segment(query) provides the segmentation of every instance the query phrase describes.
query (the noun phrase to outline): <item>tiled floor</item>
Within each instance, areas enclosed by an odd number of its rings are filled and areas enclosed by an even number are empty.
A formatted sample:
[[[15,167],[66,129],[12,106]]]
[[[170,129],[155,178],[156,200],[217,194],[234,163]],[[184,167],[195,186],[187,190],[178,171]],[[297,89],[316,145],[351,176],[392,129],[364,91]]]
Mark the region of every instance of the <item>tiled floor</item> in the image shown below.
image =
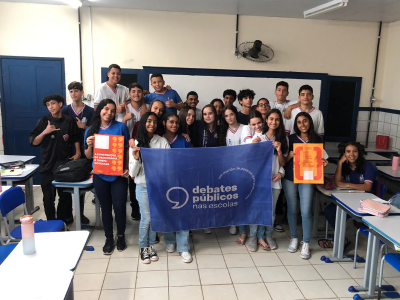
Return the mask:
[[[214,229],[212,234],[206,235],[201,230],[195,231],[191,241],[191,252],[193,256],[193,263],[185,264],[177,253],[166,253],[162,234],[160,234],[161,242],[155,246],[160,258],[158,262],[145,265],[140,262],[138,242],[138,223],[130,219],[130,207],[127,203],[127,226],[126,233],[128,248],[122,252],[115,251],[111,256],[103,256],[102,249],[105,239],[103,230],[93,230],[88,245],[94,247],[95,251],[85,251],[75,272],[74,282],[75,300],[134,300],[150,299],[171,300],[189,299],[194,300],[243,300],[248,299],[252,300],[329,299],[352,299],[353,294],[347,291],[348,286],[362,284],[365,264],[360,264],[356,270],[351,263],[342,263],[326,264],[319,259],[323,255],[327,255],[331,253],[318,247],[315,238],[311,242],[312,257],[308,260],[300,259],[300,252],[290,253],[286,251],[289,241],[288,226],[284,226],[286,233],[273,232],[279,247],[276,251],[249,252],[245,246],[239,246],[235,242],[238,236],[230,236],[227,228]],[[386,264],[384,273],[385,283],[394,285],[400,292],[400,273]],[[85,213],[93,225],[95,220],[94,207],[91,203],[92,194],[87,193]],[[35,219],[45,218],[42,205],[40,188],[35,188],[35,205],[41,205],[41,210],[34,215]],[[361,237],[359,254],[365,257],[366,239]],[[351,240],[355,233],[349,220],[348,236]],[[22,210],[17,210],[17,218],[22,214]],[[325,223],[321,220],[321,226]],[[75,228],[73,223],[71,229]]]

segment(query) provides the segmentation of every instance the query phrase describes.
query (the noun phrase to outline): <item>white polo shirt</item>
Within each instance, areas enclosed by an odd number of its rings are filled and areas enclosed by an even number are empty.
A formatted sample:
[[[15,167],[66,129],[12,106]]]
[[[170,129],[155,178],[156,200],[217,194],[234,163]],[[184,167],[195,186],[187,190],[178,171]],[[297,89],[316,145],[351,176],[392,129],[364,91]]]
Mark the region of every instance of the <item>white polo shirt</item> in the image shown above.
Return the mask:
[[[229,146],[233,146],[243,144],[242,137],[242,131],[245,126],[243,124],[237,123],[240,125],[234,130],[233,130],[230,128],[228,128],[226,138],[226,145]]]
[[[96,89],[94,97],[94,105],[98,105],[103,99],[110,99],[114,101],[115,102],[117,106],[126,101],[129,97],[129,92],[128,88],[122,85],[118,84],[115,90],[111,89],[111,88],[107,82],[103,83]],[[125,115],[125,113],[116,113],[115,119],[118,121],[122,121],[122,120]]]
[[[274,102],[270,102],[270,105],[271,109],[277,109],[281,112],[286,132],[290,131],[291,127],[290,129],[291,120],[285,119],[283,115],[285,111],[290,105],[296,104],[300,101],[296,100],[291,101],[282,103]]]
[[[313,121],[314,127],[315,132],[319,135],[324,135],[324,121],[323,117],[322,112],[314,107],[312,107],[308,113],[311,117]],[[296,117],[298,113],[303,112],[303,110],[299,107],[294,109],[293,109],[291,113],[290,128],[290,134],[294,134],[294,122]],[[286,129],[286,133],[289,133],[288,129],[287,131]]]

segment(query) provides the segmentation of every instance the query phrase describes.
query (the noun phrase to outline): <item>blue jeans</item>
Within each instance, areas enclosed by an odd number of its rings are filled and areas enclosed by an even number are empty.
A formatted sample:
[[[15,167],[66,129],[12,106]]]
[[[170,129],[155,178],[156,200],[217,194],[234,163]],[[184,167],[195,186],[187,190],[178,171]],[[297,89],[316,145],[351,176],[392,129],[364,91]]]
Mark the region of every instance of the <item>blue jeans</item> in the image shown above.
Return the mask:
[[[140,209],[141,218],[139,228],[139,247],[143,248],[154,245],[156,237],[156,232],[151,229],[150,220],[150,215],[148,195],[146,187],[138,184],[136,186],[136,197],[138,201]]]
[[[164,239],[166,244],[177,244],[177,251],[180,252],[189,252],[190,248],[189,241],[189,233],[188,229],[183,231],[175,232],[164,233]]]
[[[250,229],[250,233],[249,237],[255,237],[257,235],[257,231],[258,225],[249,225]],[[246,226],[248,225],[239,225],[239,233],[242,234],[246,234]]]
[[[294,182],[283,178],[282,182],[287,201],[287,205],[288,213],[287,211],[288,221],[292,238],[298,238],[297,227],[297,206],[298,204],[297,197],[298,193],[300,197],[300,207],[302,219],[303,235],[303,242],[309,243],[311,238],[312,218],[312,205],[314,189],[314,184],[294,184]]]
[[[257,235],[258,239],[264,238],[263,237],[265,232],[265,235],[272,236],[273,230],[273,226],[264,226],[260,225],[258,226]],[[279,196],[281,189],[276,189],[272,188],[272,197],[273,203],[272,220],[272,224],[274,224],[275,216],[275,212],[276,206]]]

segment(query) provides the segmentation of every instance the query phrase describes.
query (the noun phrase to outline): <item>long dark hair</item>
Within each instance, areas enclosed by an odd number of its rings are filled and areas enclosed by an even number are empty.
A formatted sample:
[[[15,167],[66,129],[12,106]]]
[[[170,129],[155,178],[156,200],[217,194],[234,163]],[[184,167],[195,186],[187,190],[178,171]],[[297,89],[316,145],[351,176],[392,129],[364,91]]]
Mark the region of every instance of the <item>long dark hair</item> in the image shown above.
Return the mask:
[[[215,117],[214,116],[214,120],[212,128],[214,131],[217,130],[217,126],[218,118],[216,111],[216,110],[213,105],[209,104],[208,104],[203,107],[202,112],[201,120],[202,120],[204,124],[204,128],[207,129],[207,124],[204,120],[204,116],[203,113],[205,108],[211,108],[212,111]]]
[[[180,132],[189,135],[190,138],[193,139],[195,134],[196,109],[188,106],[186,106],[182,108],[179,113],[179,128]],[[194,120],[192,124],[188,126],[186,122],[186,118],[189,110],[193,110],[194,114]]]
[[[225,113],[227,110],[231,110],[235,115],[236,119],[237,122],[238,118],[238,113],[237,109],[234,105],[230,104],[228,106],[224,107],[221,114],[220,133],[220,145],[222,146],[226,146],[226,139],[227,133],[229,126],[225,119]]]
[[[100,114],[103,108],[109,104],[113,104],[116,109],[116,105],[114,101],[110,99],[103,99],[99,104],[97,107],[93,116],[90,123],[90,127],[86,136],[85,145],[85,149],[89,148],[88,147],[87,142],[86,143],[87,138],[96,134],[99,132],[101,125],[101,118]],[[115,119],[115,114],[112,120],[113,122]]]
[[[296,134],[296,135],[300,136],[302,134],[301,133],[297,125],[297,119],[301,116],[303,116],[307,118],[309,122],[310,126],[308,132],[308,139],[309,143],[322,143],[323,141],[321,137],[315,132],[313,121],[310,115],[306,112],[301,112],[297,114],[297,115],[294,122],[294,130]]]
[[[356,167],[355,171],[360,174],[364,174],[364,168],[366,160],[365,161],[364,154],[364,150],[365,152],[364,146],[359,143],[359,142],[354,141],[350,141],[349,143],[348,141],[340,151],[340,159],[344,154],[345,156],[345,151],[347,147],[351,145],[356,147],[358,151],[358,157],[356,161]],[[342,172],[345,176],[350,174],[351,173],[350,164],[349,164],[345,162],[342,166]]]
[[[268,119],[271,114],[274,113],[278,114],[280,121],[279,125],[275,132],[275,139],[276,141],[281,143],[281,149],[282,153],[286,153],[288,149],[288,147],[285,130],[284,121],[281,112],[277,109],[271,109],[266,115],[266,121],[264,124],[263,128],[262,133],[265,134],[268,132],[269,128],[267,122],[268,124]],[[275,153],[277,152],[275,148]]]
[[[250,112],[248,116],[248,124],[250,124],[250,120],[254,118],[260,118],[263,123],[264,121],[262,117],[262,115],[259,111],[255,110],[254,110],[250,111]]]
[[[176,117],[178,120],[178,129],[176,133],[180,135],[181,134],[180,127],[179,117],[174,113],[172,112],[168,112],[164,114],[162,118],[162,122],[165,123],[163,122],[167,123],[168,120],[172,117]],[[164,129],[164,134],[166,131],[166,124],[165,127],[163,123]]]
[[[148,132],[146,129],[146,125],[147,119],[151,116],[155,116],[158,121],[158,118],[156,114],[152,112],[147,112],[141,116],[141,119],[140,119],[136,137],[137,142],[138,142],[137,146],[140,147],[146,148],[150,148],[150,144],[149,146],[150,141],[148,137]]]
[[[158,120],[157,129],[162,132],[164,132],[164,127],[162,123],[162,119],[164,115],[166,112],[166,107],[165,103],[161,100],[157,100],[159,99],[155,100],[149,105],[148,110],[150,113],[151,111],[151,109],[154,103],[157,102],[161,103],[163,106],[163,112],[161,116],[159,118],[157,115]],[[159,77],[158,75],[157,77]]]

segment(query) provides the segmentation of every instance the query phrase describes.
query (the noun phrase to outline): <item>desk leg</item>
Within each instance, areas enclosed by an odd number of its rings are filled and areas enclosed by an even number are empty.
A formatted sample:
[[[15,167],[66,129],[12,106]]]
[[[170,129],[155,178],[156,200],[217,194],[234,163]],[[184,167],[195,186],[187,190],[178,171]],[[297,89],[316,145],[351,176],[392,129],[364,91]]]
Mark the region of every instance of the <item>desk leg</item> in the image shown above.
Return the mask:
[[[10,211],[8,214],[8,220],[9,222],[8,225],[10,233],[15,227],[14,218],[14,211]],[[11,187],[15,186],[12,181],[6,181],[6,185]]]
[[[318,237],[318,227],[319,209],[319,193],[317,190],[315,194],[314,207],[314,213],[313,230],[313,236],[311,236],[315,238]]]
[[[370,232],[370,234],[369,235],[372,241],[372,250],[370,254],[371,263],[370,268],[369,282],[368,289],[368,295],[371,296],[375,296],[376,284],[377,270],[378,262],[379,244],[379,240],[375,235]]]
[[[338,258],[341,259],[343,258],[344,244],[345,237],[346,231],[346,212],[342,209],[340,209],[340,229],[339,240],[335,240],[334,243],[334,244],[338,243]]]
[[[74,197],[75,215],[75,219],[76,229],[77,231],[81,230],[81,217],[80,206],[79,187],[74,187]]]
[[[339,250],[338,251],[339,244],[336,242],[340,240],[340,229],[341,221],[340,223],[341,212],[341,208],[338,206],[337,205],[336,212],[335,226],[334,237],[334,238],[333,256],[338,258],[338,254]]]

